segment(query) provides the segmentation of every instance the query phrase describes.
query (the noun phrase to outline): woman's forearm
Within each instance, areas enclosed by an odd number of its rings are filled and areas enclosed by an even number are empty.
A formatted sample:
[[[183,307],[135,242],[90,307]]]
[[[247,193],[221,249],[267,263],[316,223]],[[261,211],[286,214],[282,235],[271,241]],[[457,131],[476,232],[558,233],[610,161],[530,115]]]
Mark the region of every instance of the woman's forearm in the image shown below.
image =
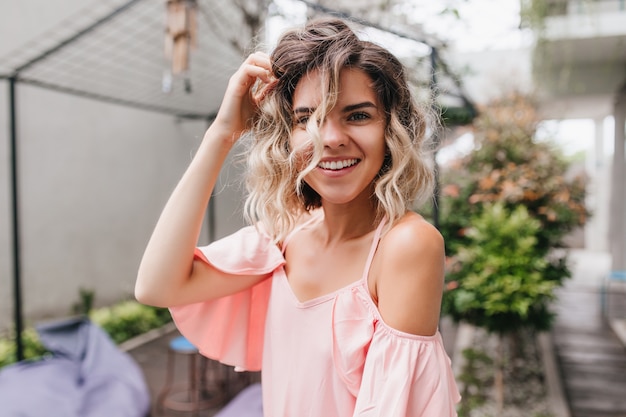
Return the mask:
[[[223,163],[236,140],[249,129],[270,82],[276,82],[271,76],[271,63],[267,54],[257,52],[250,55],[230,78],[223,100],[215,120],[207,131],[195,156],[167,203],[159,219],[147,246],[139,268],[135,289],[135,296],[140,302],[161,306],[170,306],[193,299],[213,296],[214,289],[224,290],[223,277],[216,269],[203,269],[194,272],[193,253],[198,239],[207,205]],[[266,87],[253,95],[250,90],[258,80],[264,82]],[[193,280],[200,274],[200,280]],[[250,278],[251,285],[255,277]]]
[[[145,250],[138,272],[135,288],[135,296],[140,302],[153,305],[166,306],[176,302],[176,295],[189,279],[193,269],[193,253],[198,240],[207,205],[221,168],[233,142],[231,133],[224,133],[214,123],[207,131],[195,156],[164,207]]]

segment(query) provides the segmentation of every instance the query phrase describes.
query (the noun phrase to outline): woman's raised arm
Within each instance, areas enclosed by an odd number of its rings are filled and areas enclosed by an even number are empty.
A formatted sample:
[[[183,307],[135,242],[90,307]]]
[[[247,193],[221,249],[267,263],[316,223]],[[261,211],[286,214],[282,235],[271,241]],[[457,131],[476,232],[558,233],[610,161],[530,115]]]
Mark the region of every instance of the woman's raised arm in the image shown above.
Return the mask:
[[[261,280],[262,276],[241,277],[236,280],[230,280],[227,275],[204,263],[194,260],[193,253],[198,240],[205,211],[225,158],[236,141],[251,125],[260,102],[274,82],[269,58],[266,54],[258,52],[249,56],[231,77],[218,114],[206,133],[196,154],[165,206],[145,250],[139,269],[135,287],[135,296],[141,303],[166,307],[209,299],[236,292]],[[266,86],[254,95],[250,91],[258,79]]]

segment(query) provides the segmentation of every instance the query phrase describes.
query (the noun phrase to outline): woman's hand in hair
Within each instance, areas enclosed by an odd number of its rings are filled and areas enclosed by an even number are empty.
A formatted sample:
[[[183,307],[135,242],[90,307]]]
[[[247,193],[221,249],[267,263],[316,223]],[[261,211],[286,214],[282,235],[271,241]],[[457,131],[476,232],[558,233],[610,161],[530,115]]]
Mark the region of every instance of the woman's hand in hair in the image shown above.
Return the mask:
[[[248,56],[236,72],[231,76],[219,111],[214,123],[223,133],[227,133],[234,143],[243,133],[251,128],[260,103],[275,84],[277,79],[272,75],[269,55],[262,52],[256,52]]]

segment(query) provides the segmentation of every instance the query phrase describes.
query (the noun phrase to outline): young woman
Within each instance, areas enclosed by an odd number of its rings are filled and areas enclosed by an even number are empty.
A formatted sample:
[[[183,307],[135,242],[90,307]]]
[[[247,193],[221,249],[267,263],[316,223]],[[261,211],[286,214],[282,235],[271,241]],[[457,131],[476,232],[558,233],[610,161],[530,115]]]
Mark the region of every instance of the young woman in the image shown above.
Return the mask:
[[[207,356],[244,369],[262,371],[264,414],[268,417],[336,416],[435,417],[454,416],[459,395],[438,328],[444,271],[444,242],[437,230],[409,208],[414,199],[430,196],[433,175],[424,150],[425,116],[412,99],[403,66],[388,50],[360,38],[341,20],[318,20],[283,35],[271,56],[258,52],[250,55],[230,79],[219,113],[207,132],[198,151],[164,209],[146,249],[137,277],[136,296],[142,303],[169,307],[181,332]],[[251,225],[206,247],[195,248],[208,201],[224,159],[235,142],[244,135],[249,141],[247,217]]]

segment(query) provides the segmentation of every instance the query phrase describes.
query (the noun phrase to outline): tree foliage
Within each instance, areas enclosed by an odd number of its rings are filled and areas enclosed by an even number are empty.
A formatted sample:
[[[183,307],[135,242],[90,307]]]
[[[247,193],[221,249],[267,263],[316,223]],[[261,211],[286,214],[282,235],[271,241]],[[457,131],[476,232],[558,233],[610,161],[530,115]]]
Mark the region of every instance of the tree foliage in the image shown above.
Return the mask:
[[[497,332],[512,331],[524,326],[546,329],[549,325],[551,317],[548,307],[552,291],[570,274],[564,255],[554,251],[562,246],[564,237],[575,228],[584,224],[588,213],[584,205],[585,181],[582,177],[568,177],[568,165],[557,148],[547,142],[538,142],[534,139],[538,123],[538,119],[533,101],[525,95],[514,93],[488,104],[474,122],[475,150],[446,168],[442,174],[441,229],[446,238],[451,268],[447,278],[459,288],[447,292],[444,298],[444,311],[459,321],[463,319]]]
[[[517,330],[532,322],[536,328],[547,329],[551,315],[547,311],[548,304],[552,299],[556,281],[543,278],[549,264],[544,258],[537,256],[536,247],[540,222],[529,215],[527,209],[521,205],[512,210],[507,209],[503,203],[486,204],[480,213],[472,217],[473,226],[466,231],[472,245],[461,247],[452,262],[450,274],[462,285],[447,294],[446,309],[456,320],[464,320],[492,332],[501,334]]]

